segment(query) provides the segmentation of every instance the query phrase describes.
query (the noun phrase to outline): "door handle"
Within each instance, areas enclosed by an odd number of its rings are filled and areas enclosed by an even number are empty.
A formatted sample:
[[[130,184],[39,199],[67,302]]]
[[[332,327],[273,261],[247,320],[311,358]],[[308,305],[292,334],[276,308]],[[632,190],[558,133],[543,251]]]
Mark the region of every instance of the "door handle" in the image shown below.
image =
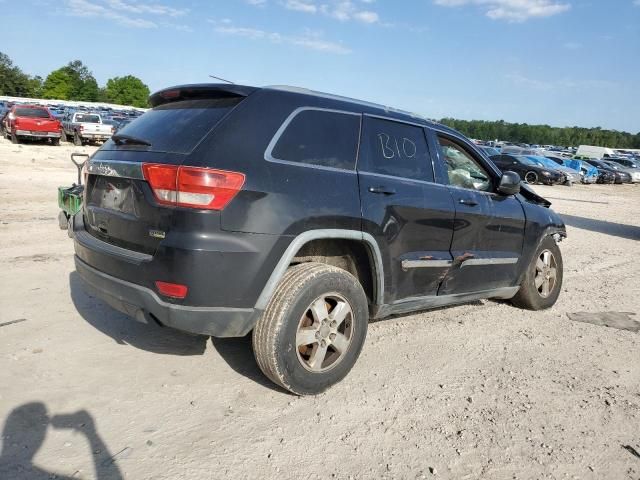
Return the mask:
[[[384,187],[386,186],[379,186],[375,187],[369,187],[369,192],[377,194],[392,195],[396,193],[396,190],[392,188]]]
[[[475,200],[464,199],[460,199],[459,202],[460,204],[473,207],[478,205],[478,202],[474,201]]]

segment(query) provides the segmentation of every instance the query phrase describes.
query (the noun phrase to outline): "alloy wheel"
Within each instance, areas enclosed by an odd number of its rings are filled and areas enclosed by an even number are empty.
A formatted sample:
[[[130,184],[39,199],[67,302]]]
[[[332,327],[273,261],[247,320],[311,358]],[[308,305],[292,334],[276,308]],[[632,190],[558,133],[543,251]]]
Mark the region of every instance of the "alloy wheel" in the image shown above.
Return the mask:
[[[354,325],[352,308],[345,298],[335,292],[321,296],[315,300],[311,304],[305,311],[299,322],[296,334],[296,347],[298,359],[306,370],[317,373],[329,370],[337,365],[344,357],[349,348],[353,334]]]
[[[557,266],[555,258],[552,252],[548,250],[544,250],[539,256],[536,262],[536,271],[534,283],[539,295],[543,298],[548,298],[555,289],[557,281]]]

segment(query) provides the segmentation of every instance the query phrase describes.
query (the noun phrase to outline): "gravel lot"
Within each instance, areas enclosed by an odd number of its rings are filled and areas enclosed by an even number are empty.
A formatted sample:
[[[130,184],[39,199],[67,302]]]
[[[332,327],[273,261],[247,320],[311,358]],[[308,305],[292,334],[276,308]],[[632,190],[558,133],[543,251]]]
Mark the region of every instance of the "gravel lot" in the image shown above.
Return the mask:
[[[0,362],[0,478],[106,478],[110,479],[329,478],[537,478],[640,479],[640,336],[637,330],[640,318],[640,186],[537,187],[566,219],[569,237],[562,245],[565,265],[565,284],[558,305],[548,312],[524,312],[503,303],[485,301],[372,323],[362,357],[346,380],[323,395],[301,399],[276,389],[262,376],[253,359],[249,339],[211,339],[135,323],[85,293],[74,271],[72,241],[57,226],[56,186],[74,181],[76,172],[68,157],[72,151],[92,152],[96,147],[13,145],[0,138]],[[594,316],[569,316],[581,312],[613,312],[598,324],[583,322]]]

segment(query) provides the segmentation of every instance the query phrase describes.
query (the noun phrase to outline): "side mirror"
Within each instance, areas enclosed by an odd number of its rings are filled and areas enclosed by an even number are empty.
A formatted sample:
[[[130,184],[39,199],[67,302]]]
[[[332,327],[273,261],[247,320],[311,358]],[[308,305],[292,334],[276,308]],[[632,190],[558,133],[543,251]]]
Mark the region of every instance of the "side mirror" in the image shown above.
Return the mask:
[[[502,194],[507,196],[519,194],[520,190],[521,179],[518,173],[510,171],[505,171],[500,179],[500,183],[498,187],[498,192]]]

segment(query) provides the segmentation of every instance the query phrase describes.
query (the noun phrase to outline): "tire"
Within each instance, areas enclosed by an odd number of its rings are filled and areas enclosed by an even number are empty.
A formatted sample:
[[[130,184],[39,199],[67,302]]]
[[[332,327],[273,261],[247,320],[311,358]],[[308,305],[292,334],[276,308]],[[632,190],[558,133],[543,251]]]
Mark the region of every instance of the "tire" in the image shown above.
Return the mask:
[[[542,240],[537,249],[532,261],[528,267],[518,292],[511,302],[516,307],[536,311],[550,308],[555,304],[561,291],[563,280],[563,262],[561,252],[553,237],[547,236]],[[548,267],[542,256],[546,254],[550,254]],[[545,283],[548,288],[545,292]],[[547,273],[551,278],[546,277]]]
[[[74,132],[73,141],[74,145],[77,146],[82,146],[83,144],[83,143],[82,139],[78,133],[79,132]]]
[[[68,138],[64,129],[61,129],[61,135],[60,140],[63,142],[68,142]]]
[[[360,353],[366,337],[369,315],[367,298],[362,287],[356,278],[346,271],[335,267],[319,263],[304,263],[288,269],[275,291],[265,311],[253,330],[253,349],[256,360],[263,373],[276,384],[297,395],[311,395],[318,394],[342,380],[352,368]],[[297,345],[297,338],[310,342]],[[335,348],[338,343],[344,343],[344,349]],[[316,357],[318,351],[324,352],[326,356]],[[346,316],[339,314],[346,311]]]
[[[528,171],[525,175],[524,179],[527,184],[537,184],[538,182],[538,177],[537,173],[533,171]]]
[[[52,138],[51,142],[53,146],[59,146],[60,144],[60,138]]]
[[[10,139],[13,144],[18,144],[19,142],[19,138],[14,133],[10,133]]]

